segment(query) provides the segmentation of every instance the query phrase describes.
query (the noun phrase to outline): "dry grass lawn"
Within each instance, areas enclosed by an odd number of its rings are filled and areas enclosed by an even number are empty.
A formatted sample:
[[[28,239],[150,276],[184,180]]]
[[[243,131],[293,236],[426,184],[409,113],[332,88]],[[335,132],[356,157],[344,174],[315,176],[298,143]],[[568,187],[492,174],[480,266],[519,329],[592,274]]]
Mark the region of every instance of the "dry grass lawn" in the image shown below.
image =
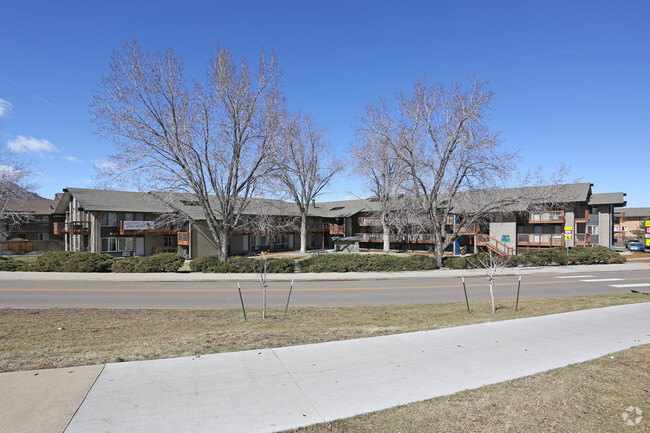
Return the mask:
[[[467,315],[465,303],[391,306],[357,307],[293,307],[285,320],[282,310],[270,310],[270,318],[263,320],[259,310],[248,310],[248,320],[244,321],[241,312],[233,309],[213,310],[117,310],[95,309],[52,309],[38,310],[0,309],[0,372],[185,356],[304,344],[433,329],[499,320],[503,320],[629,303],[647,301],[647,296],[636,294],[625,294],[554,299],[528,299],[520,301],[519,312],[514,311],[514,301],[501,302],[495,315],[491,314],[489,303],[472,303],[472,315]]]

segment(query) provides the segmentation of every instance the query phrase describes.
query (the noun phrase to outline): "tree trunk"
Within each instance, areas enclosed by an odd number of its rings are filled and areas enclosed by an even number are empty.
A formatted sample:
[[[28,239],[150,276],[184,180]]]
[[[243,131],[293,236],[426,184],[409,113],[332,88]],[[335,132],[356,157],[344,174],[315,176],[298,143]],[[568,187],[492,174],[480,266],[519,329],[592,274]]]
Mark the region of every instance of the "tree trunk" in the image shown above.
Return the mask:
[[[219,259],[221,262],[225,262],[228,257],[228,247],[229,239],[228,234],[227,234],[225,229],[222,229],[219,233],[220,243],[219,248],[220,246],[219,255]]]
[[[307,235],[307,216],[304,212],[301,216],[300,243],[301,241],[300,252],[301,253],[306,253]]]
[[[389,226],[385,223],[385,218],[383,215],[381,219],[382,220],[383,238],[383,253],[387,253],[386,254],[390,253],[390,230]]]
[[[489,284],[491,300],[492,309],[492,313],[495,314],[495,306],[493,290],[493,277],[489,277]]]

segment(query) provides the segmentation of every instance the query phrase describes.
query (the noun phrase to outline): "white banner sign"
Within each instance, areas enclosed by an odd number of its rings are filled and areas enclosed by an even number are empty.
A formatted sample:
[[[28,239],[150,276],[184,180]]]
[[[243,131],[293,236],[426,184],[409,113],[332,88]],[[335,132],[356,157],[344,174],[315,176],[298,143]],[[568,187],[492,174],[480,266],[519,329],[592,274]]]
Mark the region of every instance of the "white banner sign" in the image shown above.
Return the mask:
[[[126,230],[140,231],[153,230],[154,228],[154,221],[123,221],[123,229]]]

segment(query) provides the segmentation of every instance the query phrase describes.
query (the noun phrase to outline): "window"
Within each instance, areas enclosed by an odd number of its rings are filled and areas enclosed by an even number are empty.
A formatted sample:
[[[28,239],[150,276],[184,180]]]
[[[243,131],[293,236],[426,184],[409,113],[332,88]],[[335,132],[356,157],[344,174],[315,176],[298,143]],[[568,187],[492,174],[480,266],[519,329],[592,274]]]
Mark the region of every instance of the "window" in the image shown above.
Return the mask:
[[[124,237],[122,238],[117,238],[118,240],[118,251],[133,251],[133,238],[131,237]]]
[[[134,221],[134,214],[132,213],[125,213],[124,216],[123,220],[126,221]]]
[[[598,226],[594,225],[588,225],[587,228],[587,233],[591,235],[598,235]]]
[[[107,226],[116,227],[117,225],[117,213],[115,212],[106,212],[102,213],[102,226]]]
[[[38,240],[41,241],[45,241],[49,240],[49,233],[39,233],[38,236]]]
[[[171,247],[175,246],[175,236],[164,236],[163,239],[163,246],[166,247]]]
[[[628,227],[626,226],[622,226],[622,229],[621,230],[625,232],[629,231],[628,230]]]
[[[133,237],[111,237],[107,238],[101,238],[102,252],[132,251],[133,251]]]
[[[117,251],[117,238],[111,237],[113,238],[102,238],[102,252],[113,252]]]

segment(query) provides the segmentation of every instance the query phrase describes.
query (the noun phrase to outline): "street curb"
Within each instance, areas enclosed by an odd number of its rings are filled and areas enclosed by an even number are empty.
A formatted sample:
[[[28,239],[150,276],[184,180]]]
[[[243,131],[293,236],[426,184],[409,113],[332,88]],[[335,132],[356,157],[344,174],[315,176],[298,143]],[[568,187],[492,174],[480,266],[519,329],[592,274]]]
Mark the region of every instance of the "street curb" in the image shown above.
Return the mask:
[[[213,274],[191,273],[78,273],[32,272],[0,272],[0,280],[5,281],[93,281],[116,282],[206,282],[229,281],[259,281],[258,274]],[[429,271],[382,272],[315,273],[273,274],[267,274],[267,281],[335,281],[413,279],[435,279],[485,276],[485,271],[481,269],[466,269],[460,270],[441,269]],[[570,273],[628,271],[645,271],[650,270],[650,263],[626,263],[622,264],[557,266],[508,268],[497,273],[502,276],[513,276],[546,273]]]

